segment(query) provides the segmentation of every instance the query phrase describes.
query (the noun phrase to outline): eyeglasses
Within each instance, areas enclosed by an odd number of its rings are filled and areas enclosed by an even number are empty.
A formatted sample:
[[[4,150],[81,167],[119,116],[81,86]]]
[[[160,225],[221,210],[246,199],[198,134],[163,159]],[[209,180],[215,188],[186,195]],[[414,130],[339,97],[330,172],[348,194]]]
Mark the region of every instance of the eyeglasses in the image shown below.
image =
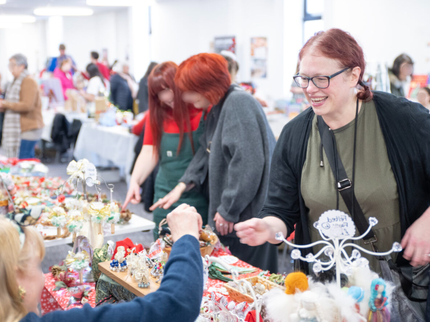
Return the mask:
[[[309,81],[312,81],[314,85],[318,88],[323,89],[328,88],[330,84],[330,80],[336,76],[351,68],[347,67],[349,68],[344,68],[344,69],[329,76],[317,76],[311,77],[301,76],[299,75],[293,76],[293,78],[296,84],[301,88],[307,88],[309,85]]]

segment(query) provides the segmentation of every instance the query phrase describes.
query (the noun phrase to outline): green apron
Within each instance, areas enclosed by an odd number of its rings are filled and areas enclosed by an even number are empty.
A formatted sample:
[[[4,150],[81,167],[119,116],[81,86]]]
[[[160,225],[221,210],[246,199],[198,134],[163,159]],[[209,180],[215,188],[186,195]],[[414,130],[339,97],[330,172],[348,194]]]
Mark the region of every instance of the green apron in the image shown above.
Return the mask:
[[[159,165],[159,170],[156,178],[155,185],[154,203],[165,196],[174,189],[183,175],[193,157],[191,143],[186,133],[184,136],[180,153],[177,156],[177,150],[180,138],[180,134],[163,133],[160,146]],[[154,239],[158,239],[158,227],[160,222],[173,210],[181,204],[186,203],[196,208],[198,212],[202,217],[204,226],[207,224],[208,210],[208,202],[203,193],[196,191],[196,188],[183,193],[180,199],[167,210],[159,208],[153,211],[153,220],[156,225],[154,231]],[[199,149],[199,139],[204,130],[204,120],[202,116],[198,129],[192,133],[195,152]]]

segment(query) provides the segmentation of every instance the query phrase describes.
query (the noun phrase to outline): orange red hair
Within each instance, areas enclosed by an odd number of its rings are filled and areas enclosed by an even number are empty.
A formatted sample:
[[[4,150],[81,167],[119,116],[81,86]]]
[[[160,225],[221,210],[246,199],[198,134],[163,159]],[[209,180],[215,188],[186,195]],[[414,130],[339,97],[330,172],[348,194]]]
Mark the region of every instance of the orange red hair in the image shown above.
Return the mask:
[[[231,84],[231,80],[226,59],[222,55],[211,53],[203,53],[192,56],[180,64],[175,78],[175,82],[182,91],[193,91],[202,95],[213,105],[217,104],[224,96]]]

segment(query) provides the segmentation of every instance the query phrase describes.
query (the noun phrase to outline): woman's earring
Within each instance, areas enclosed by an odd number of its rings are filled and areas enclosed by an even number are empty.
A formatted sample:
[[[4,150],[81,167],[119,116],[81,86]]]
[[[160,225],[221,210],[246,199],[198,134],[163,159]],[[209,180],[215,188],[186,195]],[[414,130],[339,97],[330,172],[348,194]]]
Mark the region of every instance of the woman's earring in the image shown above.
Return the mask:
[[[21,301],[23,301],[25,297],[26,294],[26,290],[21,286],[19,286],[19,295],[21,299]]]

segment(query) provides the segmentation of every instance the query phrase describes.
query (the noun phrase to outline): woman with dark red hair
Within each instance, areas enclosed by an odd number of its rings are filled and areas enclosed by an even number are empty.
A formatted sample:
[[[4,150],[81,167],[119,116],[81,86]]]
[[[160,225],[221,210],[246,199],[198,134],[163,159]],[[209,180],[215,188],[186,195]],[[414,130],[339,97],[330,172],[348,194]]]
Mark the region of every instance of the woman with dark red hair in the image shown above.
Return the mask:
[[[199,139],[204,130],[204,124],[201,111],[183,102],[181,98],[182,92],[175,84],[174,80],[178,67],[174,62],[165,62],[155,67],[148,78],[149,100],[149,114],[145,128],[143,147],[137,159],[131,178],[130,185],[123,207],[124,209],[130,201],[135,205],[141,201],[140,186],[152,172],[159,161],[159,170],[155,181],[154,202],[163,197],[175,187],[187,168],[195,152],[199,147]],[[156,224],[153,237],[158,238],[158,225],[172,209],[183,203],[192,204],[202,217],[204,225],[207,221],[208,204],[204,194],[194,190],[185,193],[171,207],[163,208],[153,208],[153,219]]]
[[[237,235],[248,245],[259,245],[268,241],[275,244],[280,242],[274,238],[277,232],[282,232],[284,236],[290,235],[296,223],[296,244],[309,244],[322,238],[314,225],[324,211],[338,209],[350,215],[354,221],[359,235],[365,233],[369,217],[376,217],[379,222],[365,238],[356,243],[368,250],[389,251],[394,243],[401,240],[404,253],[392,258],[402,268],[408,260],[413,267],[430,263],[430,209],[430,115],[422,106],[387,93],[373,92],[363,83],[365,64],[363,51],[352,36],[340,29],[331,29],[325,32],[319,32],[306,43],[299,54],[300,69],[293,79],[303,91],[312,108],[308,109],[286,125],[277,143],[273,156],[268,195],[259,219],[255,219],[236,225]],[[379,273],[385,262],[363,253],[369,261],[372,269]],[[302,252],[302,256],[319,251],[315,246]]]
[[[233,229],[234,224],[255,217],[262,208],[267,192],[271,157],[275,143],[275,139],[260,105],[252,96],[231,83],[226,61],[221,55],[204,53],[190,57],[180,65],[175,80],[179,88],[183,90],[183,100],[204,111],[206,120],[206,129],[200,140],[200,146],[179,184],[171,193],[154,205],[165,208],[170,208],[184,192],[193,188],[203,190],[209,198],[208,223],[215,226],[221,242],[231,250],[232,254],[253,265],[273,272],[277,272],[277,254],[276,247],[267,243],[258,247],[252,247],[240,243]]]

